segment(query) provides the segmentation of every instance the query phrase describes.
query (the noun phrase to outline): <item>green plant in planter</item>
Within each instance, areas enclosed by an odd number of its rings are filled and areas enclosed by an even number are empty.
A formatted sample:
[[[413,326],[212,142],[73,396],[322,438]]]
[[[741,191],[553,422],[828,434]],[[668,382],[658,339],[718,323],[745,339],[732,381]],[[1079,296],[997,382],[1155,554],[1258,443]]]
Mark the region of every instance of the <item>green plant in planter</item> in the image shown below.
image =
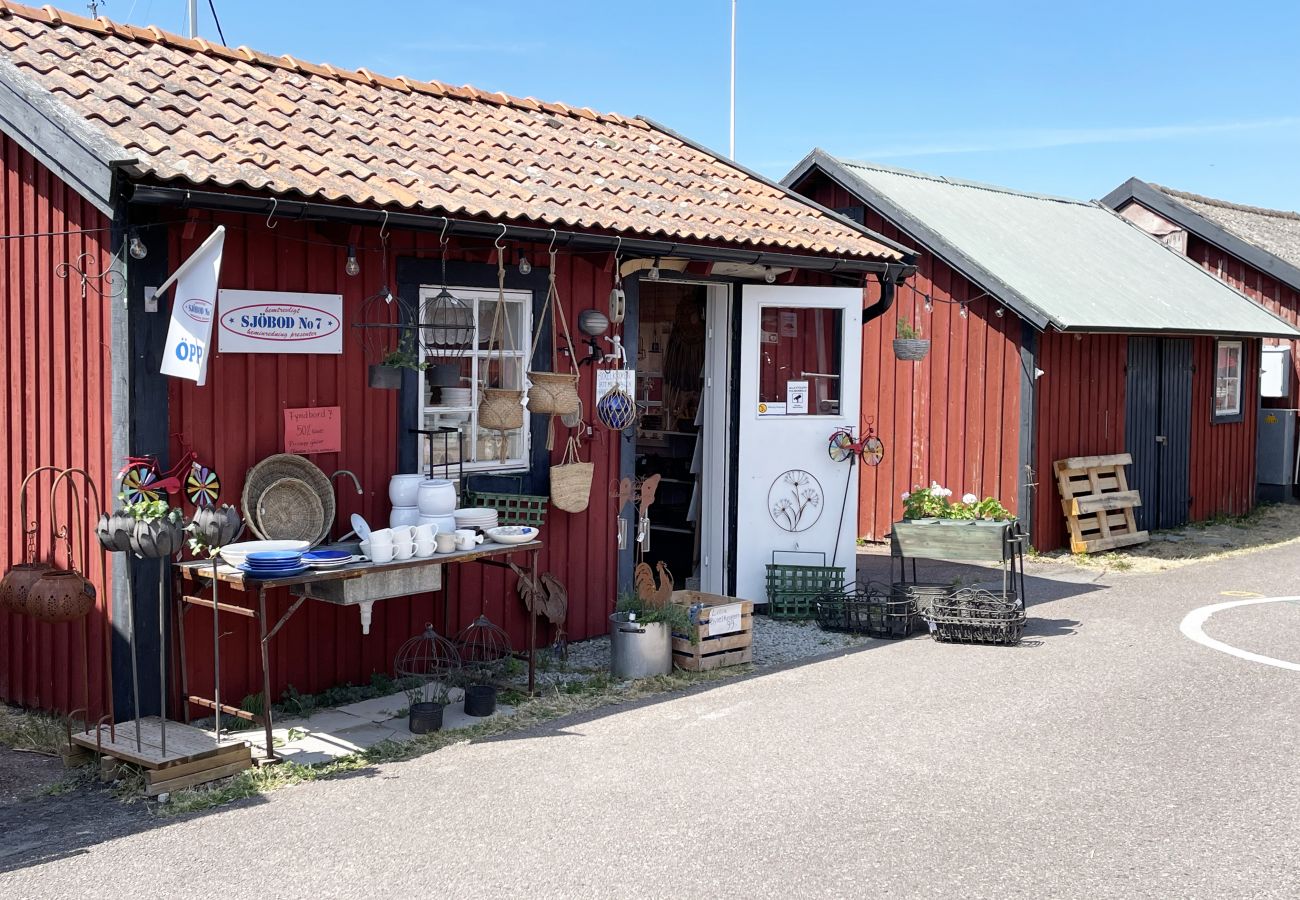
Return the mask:
[[[969,504],[973,518],[981,520],[998,521],[1010,521],[1016,517],[994,497],[988,497],[982,500]]]
[[[397,348],[388,352],[381,361],[381,365],[392,368],[403,368],[415,371],[423,371],[429,368],[429,363],[421,360],[412,333],[408,331],[403,333]]]
[[[688,608],[679,604],[670,602],[662,606],[650,605],[634,591],[625,591],[619,597],[616,607],[616,612],[634,614],[636,621],[643,624],[667,623],[672,631],[684,634],[693,632]]]
[[[915,489],[902,494],[905,519],[938,518],[952,518],[953,505],[948,498],[953,494],[951,490],[944,487],[933,481],[929,487]]]
[[[449,687],[444,681],[426,681],[406,689],[405,693],[408,701],[408,708],[421,703],[431,703],[445,706],[449,700]]]
[[[896,338],[904,340],[916,340],[922,338],[922,334],[919,328],[901,318],[897,320],[896,329]]]

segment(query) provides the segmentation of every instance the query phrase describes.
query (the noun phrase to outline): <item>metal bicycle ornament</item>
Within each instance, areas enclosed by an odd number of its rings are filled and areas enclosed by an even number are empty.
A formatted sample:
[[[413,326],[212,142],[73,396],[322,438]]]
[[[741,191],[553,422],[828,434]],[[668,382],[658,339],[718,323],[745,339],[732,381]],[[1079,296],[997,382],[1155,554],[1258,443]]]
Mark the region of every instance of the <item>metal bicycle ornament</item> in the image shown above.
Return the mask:
[[[161,499],[166,495],[182,493],[195,508],[212,508],[220,497],[221,481],[215,469],[201,464],[193,451],[188,451],[176,464],[164,472],[155,456],[128,456],[125,464],[118,474],[119,490],[129,504]]]
[[[860,457],[864,464],[872,467],[879,466],[883,461],[885,454],[884,442],[876,434],[871,419],[868,419],[867,430],[861,438],[855,439],[849,428],[840,428],[831,434],[828,445],[828,455],[833,462],[853,461],[854,457]]]
[[[778,475],[769,488],[767,506],[772,521],[781,529],[790,533],[799,533],[812,528],[820,518],[824,505],[824,492],[818,479],[810,472],[800,469],[790,469]]]

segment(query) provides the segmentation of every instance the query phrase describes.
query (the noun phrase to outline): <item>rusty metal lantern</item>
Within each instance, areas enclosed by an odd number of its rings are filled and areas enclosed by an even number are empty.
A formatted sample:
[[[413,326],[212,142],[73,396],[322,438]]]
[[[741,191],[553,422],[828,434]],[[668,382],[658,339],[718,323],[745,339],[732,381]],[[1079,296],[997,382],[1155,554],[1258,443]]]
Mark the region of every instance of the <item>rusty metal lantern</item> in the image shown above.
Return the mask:
[[[450,677],[461,669],[461,655],[456,645],[436,632],[431,623],[426,623],[424,631],[404,642],[399,649],[394,660],[394,672],[400,678],[417,678],[425,681]]]
[[[45,573],[55,569],[49,562],[36,560],[38,525],[36,521],[27,522],[27,488],[30,481],[42,472],[59,473],[60,469],[54,466],[41,466],[26,474],[20,488],[20,503],[19,526],[23,532],[25,555],[25,561],[11,567],[0,581],[0,610],[23,611],[30,590]]]
[[[467,672],[479,679],[487,678],[503,667],[505,661],[513,655],[508,633],[490,621],[485,615],[481,614],[458,634],[456,640],[462,665]]]

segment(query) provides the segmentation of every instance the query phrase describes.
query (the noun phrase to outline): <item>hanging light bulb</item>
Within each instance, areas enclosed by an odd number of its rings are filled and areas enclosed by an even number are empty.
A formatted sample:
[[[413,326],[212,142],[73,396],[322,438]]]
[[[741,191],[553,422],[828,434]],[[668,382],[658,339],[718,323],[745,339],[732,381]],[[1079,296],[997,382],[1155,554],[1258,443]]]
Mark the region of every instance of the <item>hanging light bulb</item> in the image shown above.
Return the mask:
[[[129,245],[129,253],[132,258],[138,260],[142,260],[147,256],[148,250],[137,234],[133,233],[130,238]]]
[[[931,297],[929,295],[925,295],[925,300],[924,307],[926,312],[929,313],[933,312],[933,305]]]
[[[518,264],[518,271],[520,275],[525,276],[529,275],[532,271],[532,267],[530,262],[525,254],[521,251]]]
[[[968,318],[968,310],[966,304],[962,303],[960,307],[960,316],[963,320]]]
[[[660,276],[659,267],[659,258],[656,257],[651,268],[649,270],[647,274],[648,280],[655,281],[659,280]]]
[[[997,307],[994,312],[995,316],[999,318],[1004,318],[1004,311],[1002,307]]]
[[[764,279],[767,284],[773,284],[776,280],[776,274],[770,266],[764,266]]]
[[[360,269],[354,245],[349,245],[348,247],[345,271],[348,276],[354,277],[359,274]]]

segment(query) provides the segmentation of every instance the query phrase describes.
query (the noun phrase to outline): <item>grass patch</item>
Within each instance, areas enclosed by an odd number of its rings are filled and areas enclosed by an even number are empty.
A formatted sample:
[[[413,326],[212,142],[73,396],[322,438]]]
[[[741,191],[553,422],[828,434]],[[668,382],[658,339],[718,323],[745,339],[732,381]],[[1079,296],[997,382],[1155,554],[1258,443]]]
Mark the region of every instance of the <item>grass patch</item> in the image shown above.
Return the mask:
[[[39,712],[23,710],[5,705],[0,705],[0,745],[12,749],[38,753],[50,756],[59,756],[67,746],[66,726],[64,718]]]
[[[362,752],[322,764],[309,766],[287,762],[252,768],[219,783],[173,792],[168,803],[156,808],[161,815],[177,815],[206,810],[288,786],[327,779],[383,763],[407,760],[456,744],[466,743],[532,727],[564,716],[654,696],[681,691],[699,684],[733,678],[753,671],[752,664],[700,672],[675,671],[671,674],[629,682],[614,682],[603,670],[589,677],[541,688],[537,697],[528,698],[520,691],[506,690],[500,699],[517,707],[514,716],[490,718],[469,728],[422,735],[408,741],[387,741]],[[142,775],[136,794],[143,794]]]

